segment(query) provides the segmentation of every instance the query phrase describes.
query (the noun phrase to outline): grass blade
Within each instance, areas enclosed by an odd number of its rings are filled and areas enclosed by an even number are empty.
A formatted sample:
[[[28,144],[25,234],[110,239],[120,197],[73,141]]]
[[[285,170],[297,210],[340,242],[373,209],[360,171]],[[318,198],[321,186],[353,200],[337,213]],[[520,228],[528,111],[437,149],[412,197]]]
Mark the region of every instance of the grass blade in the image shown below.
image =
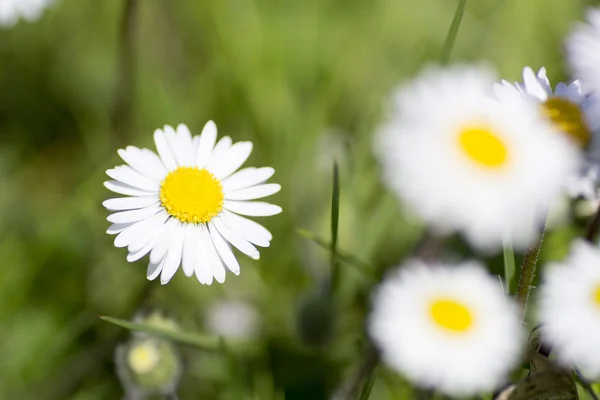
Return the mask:
[[[117,318],[106,316],[99,316],[100,319],[129,330],[145,333],[149,335],[160,337],[171,341],[190,346],[206,350],[217,351],[222,351],[223,347],[223,340],[220,336],[215,336],[196,334],[192,334],[184,332],[166,330]],[[230,351],[238,353],[249,354],[255,353],[261,350],[258,345],[244,342],[228,342],[227,347]]]
[[[450,27],[442,49],[440,60],[442,64],[447,64],[449,60],[450,55],[453,49],[456,39],[462,20],[466,4],[466,0],[459,0],[459,2],[452,22]]]
[[[339,264],[337,261],[337,244],[338,238],[339,216],[340,189],[339,180],[339,172],[337,162],[334,162],[333,167],[333,184],[331,208],[331,231],[330,254],[331,280],[331,291],[335,291],[339,282]]]

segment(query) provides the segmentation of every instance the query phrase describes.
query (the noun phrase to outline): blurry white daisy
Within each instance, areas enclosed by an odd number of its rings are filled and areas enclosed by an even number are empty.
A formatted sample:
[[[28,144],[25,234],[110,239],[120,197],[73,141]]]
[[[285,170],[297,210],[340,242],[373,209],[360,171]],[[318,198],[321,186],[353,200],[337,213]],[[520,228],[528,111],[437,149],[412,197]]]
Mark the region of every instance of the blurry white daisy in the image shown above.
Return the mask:
[[[567,180],[578,168],[579,154],[574,146],[562,135],[556,135],[549,123],[542,118],[539,107],[519,98],[514,101],[500,102],[492,97],[493,75],[485,69],[456,67],[448,70],[430,69],[395,94],[393,114],[378,137],[377,147],[381,160],[385,182],[410,204],[419,215],[433,227],[443,231],[456,230],[462,232],[472,244],[482,249],[492,249],[501,247],[503,238],[509,236],[516,248],[524,248],[530,243],[532,232],[553,201],[563,190]]]
[[[259,329],[259,316],[255,308],[245,302],[229,300],[227,301],[221,301],[214,304],[208,309],[206,317],[206,324],[209,331],[219,336],[232,339],[246,339],[255,337]]]
[[[45,8],[51,4],[54,0],[0,0],[0,26],[10,27],[16,24],[19,19],[21,18],[28,21],[34,21],[40,18]]]
[[[504,80],[500,83],[494,85],[494,90],[497,96],[504,101],[513,101],[515,96],[524,98],[540,105],[542,110],[555,129],[565,134],[586,153],[585,162],[581,165],[581,169],[567,182],[567,192],[572,197],[583,197],[589,199],[598,199],[597,187],[598,183],[599,149],[599,139],[592,128],[598,125],[598,113],[594,112],[594,102],[582,90],[581,83],[577,80],[569,84],[562,82],[557,84],[554,91],[546,73],[546,69],[542,67],[536,75],[530,67],[525,67],[522,74],[523,81],[512,84]]]
[[[573,29],[566,42],[567,60],[570,66],[573,75],[580,79],[586,91],[593,93],[600,93],[600,8],[590,8],[587,13],[587,24],[580,23]]]
[[[467,262],[457,265],[426,265],[413,259],[386,279],[376,292],[368,326],[369,334],[380,351],[384,362],[399,371],[420,386],[427,388],[435,388],[448,394],[460,396],[496,389],[503,383],[521,355],[523,335],[517,309],[505,295],[497,279],[491,276],[477,262]]]
[[[544,279],[540,289],[539,310],[539,319],[543,324],[542,328],[545,337],[552,346],[558,360],[567,365],[574,365],[580,368],[588,377],[593,379],[600,378],[600,252],[596,246],[580,240],[573,245],[571,254],[565,262],[551,265],[546,268]]]
[[[255,246],[268,247],[273,236],[262,225],[238,215],[255,216],[270,216],[281,212],[281,207],[264,202],[250,201],[271,195],[280,190],[280,185],[264,182],[274,174],[273,168],[246,168],[236,172],[249,156],[252,149],[252,142],[240,142],[233,144],[230,137],[225,136],[216,143],[217,129],[213,121],[208,121],[200,136],[192,136],[187,126],[180,124],[176,130],[169,126],[155,131],[154,138],[159,155],[150,150],[130,146],[117,152],[127,164],[106,171],[113,180],[105,182],[105,186],[112,191],[127,196],[104,201],[103,205],[114,213],[107,218],[112,224],[106,233],[116,234],[115,246],[129,248],[127,260],[133,262],[150,253],[147,276],[150,281],[160,276],[161,284],[169,282],[181,264],[186,277],[195,274],[200,283],[211,284],[214,279],[221,283],[225,280],[226,268],[239,275],[240,266],[229,244],[255,260],[259,258],[259,253]]]

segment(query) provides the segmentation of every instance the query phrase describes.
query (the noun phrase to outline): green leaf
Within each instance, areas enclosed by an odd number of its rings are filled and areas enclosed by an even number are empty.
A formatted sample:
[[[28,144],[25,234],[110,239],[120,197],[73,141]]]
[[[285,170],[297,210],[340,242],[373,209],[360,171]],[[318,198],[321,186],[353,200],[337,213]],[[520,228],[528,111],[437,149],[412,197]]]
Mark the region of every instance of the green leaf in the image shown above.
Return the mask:
[[[194,334],[184,332],[162,329],[117,318],[106,316],[99,316],[100,319],[129,330],[145,333],[149,335],[163,338],[167,340],[186,345],[206,350],[217,351],[222,351],[224,346],[224,341],[221,337],[208,335]],[[226,344],[228,351],[240,354],[254,354],[260,352],[260,345],[255,343],[233,341]]]

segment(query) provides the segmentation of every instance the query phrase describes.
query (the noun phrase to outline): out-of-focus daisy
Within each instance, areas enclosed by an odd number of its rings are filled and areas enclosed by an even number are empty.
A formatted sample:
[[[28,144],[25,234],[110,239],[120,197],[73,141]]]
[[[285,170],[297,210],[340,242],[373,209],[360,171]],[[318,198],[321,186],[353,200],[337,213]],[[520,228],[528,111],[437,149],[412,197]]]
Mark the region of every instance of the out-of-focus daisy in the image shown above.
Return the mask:
[[[106,171],[113,180],[105,182],[105,186],[113,192],[127,196],[104,201],[103,205],[113,213],[107,218],[112,224],[106,233],[116,234],[115,246],[128,248],[127,260],[133,262],[150,253],[147,276],[150,281],[160,276],[161,284],[168,283],[181,264],[186,277],[195,274],[200,283],[211,284],[214,279],[221,283],[225,280],[226,268],[239,275],[240,266],[229,244],[255,260],[259,258],[259,253],[255,246],[268,247],[273,236],[263,226],[239,215],[254,216],[269,216],[282,212],[279,206],[253,200],[268,196],[280,191],[280,185],[264,182],[274,174],[273,168],[247,168],[237,171],[251,154],[252,142],[233,143],[228,135],[216,142],[217,128],[211,120],[205,126],[200,136],[192,136],[187,126],[180,124],[176,130],[169,126],[155,131],[154,138],[158,153],[132,146],[117,151],[126,164]]]
[[[590,8],[587,13],[587,24],[580,23],[573,29],[566,42],[567,60],[574,76],[580,79],[587,93],[600,93],[600,8]]]
[[[412,260],[385,280],[375,294],[368,327],[369,334],[380,351],[384,362],[396,369],[420,386],[430,388],[434,387],[448,394],[460,396],[493,390],[500,386],[519,359],[523,336],[520,320],[516,308],[504,294],[498,280],[488,274],[477,262],[467,262],[457,265],[428,265]]]
[[[591,127],[598,126],[598,113],[594,112],[592,107],[595,103],[583,92],[579,79],[567,85],[560,81],[554,90],[546,74],[546,69],[542,67],[536,75],[530,67],[525,67],[522,74],[523,81],[512,84],[504,80],[500,83],[494,85],[495,94],[504,101],[514,101],[515,96],[524,98],[540,105],[541,109],[556,130],[565,134],[585,152],[586,159],[579,172],[572,177],[567,183],[567,191],[571,197],[582,197],[590,199],[598,199],[597,186],[598,181],[597,172],[599,161],[599,139]]]
[[[381,159],[385,183],[397,192],[426,222],[443,231],[456,230],[462,232],[473,245],[485,249],[500,248],[503,238],[509,237],[517,248],[524,248],[530,241],[534,226],[547,211],[552,202],[564,189],[567,180],[578,168],[579,154],[574,146],[562,135],[557,135],[551,126],[541,115],[539,107],[519,98],[509,102],[497,101],[491,94],[495,76],[485,69],[457,67],[448,70],[430,69],[395,94],[393,115],[378,137],[377,148]]]
[[[34,21],[40,18],[45,8],[49,6],[54,0],[0,0],[0,27],[4,26],[9,27],[13,26],[21,18],[28,21]]]
[[[259,316],[255,308],[245,302],[229,300],[218,302],[210,306],[207,312],[206,319],[206,324],[209,331],[219,336],[234,339],[246,339],[254,337],[258,333],[260,320]]]
[[[567,365],[575,365],[591,378],[600,378],[600,252],[596,246],[583,241],[574,243],[571,254],[565,262],[550,265],[546,268],[544,281],[540,289],[539,314],[544,336],[552,346],[558,360]]]

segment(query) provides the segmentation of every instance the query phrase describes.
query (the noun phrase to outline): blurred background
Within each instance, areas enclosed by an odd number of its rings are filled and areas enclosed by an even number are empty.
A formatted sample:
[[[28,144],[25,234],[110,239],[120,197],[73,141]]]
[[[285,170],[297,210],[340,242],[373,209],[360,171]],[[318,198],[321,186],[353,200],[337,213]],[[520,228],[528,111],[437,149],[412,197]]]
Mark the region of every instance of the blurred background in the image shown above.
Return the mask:
[[[129,332],[98,319],[99,314],[131,319],[137,314],[159,309],[184,331],[244,338],[257,344],[252,357],[176,346],[183,370],[177,392],[182,399],[327,399],[346,377],[352,375],[365,355],[364,321],[368,312],[369,292],[386,270],[408,254],[424,230],[382,187],[371,145],[373,135],[382,119],[391,90],[426,64],[437,61],[457,5],[455,0],[224,0],[220,1],[56,0],[38,20],[0,28],[0,399],[121,399],[125,394],[116,372],[116,347],[132,338]],[[126,263],[126,250],[114,248],[101,202],[111,196],[102,184],[105,170],[122,163],[115,151],[129,144],[154,149],[152,134],[157,127],[185,123],[198,135],[208,119],[216,121],[220,134],[254,142],[254,151],[247,165],[275,167],[274,181],[284,188],[269,200],[283,207],[284,213],[261,221],[275,237],[258,262],[241,256],[241,276],[228,275],[224,285],[203,286],[179,272],[167,286],[145,280],[146,262]],[[553,82],[567,78],[561,52],[563,39],[575,20],[582,19],[585,8],[600,2],[589,0],[469,0],[451,62],[487,62],[495,66],[503,78],[518,81],[523,66],[546,67]],[[341,189],[339,248],[362,262],[358,265],[342,264],[340,285],[334,302],[321,293],[329,272],[329,254],[296,232],[304,228],[329,242],[333,159],[339,161]],[[412,399],[410,388],[402,378],[382,367],[378,369],[371,399]],[[542,255],[545,260],[563,256],[569,239],[580,232],[582,225],[572,224],[549,233]],[[450,244],[457,257],[470,252],[458,238]],[[496,254],[489,259],[493,269],[503,261]]]

